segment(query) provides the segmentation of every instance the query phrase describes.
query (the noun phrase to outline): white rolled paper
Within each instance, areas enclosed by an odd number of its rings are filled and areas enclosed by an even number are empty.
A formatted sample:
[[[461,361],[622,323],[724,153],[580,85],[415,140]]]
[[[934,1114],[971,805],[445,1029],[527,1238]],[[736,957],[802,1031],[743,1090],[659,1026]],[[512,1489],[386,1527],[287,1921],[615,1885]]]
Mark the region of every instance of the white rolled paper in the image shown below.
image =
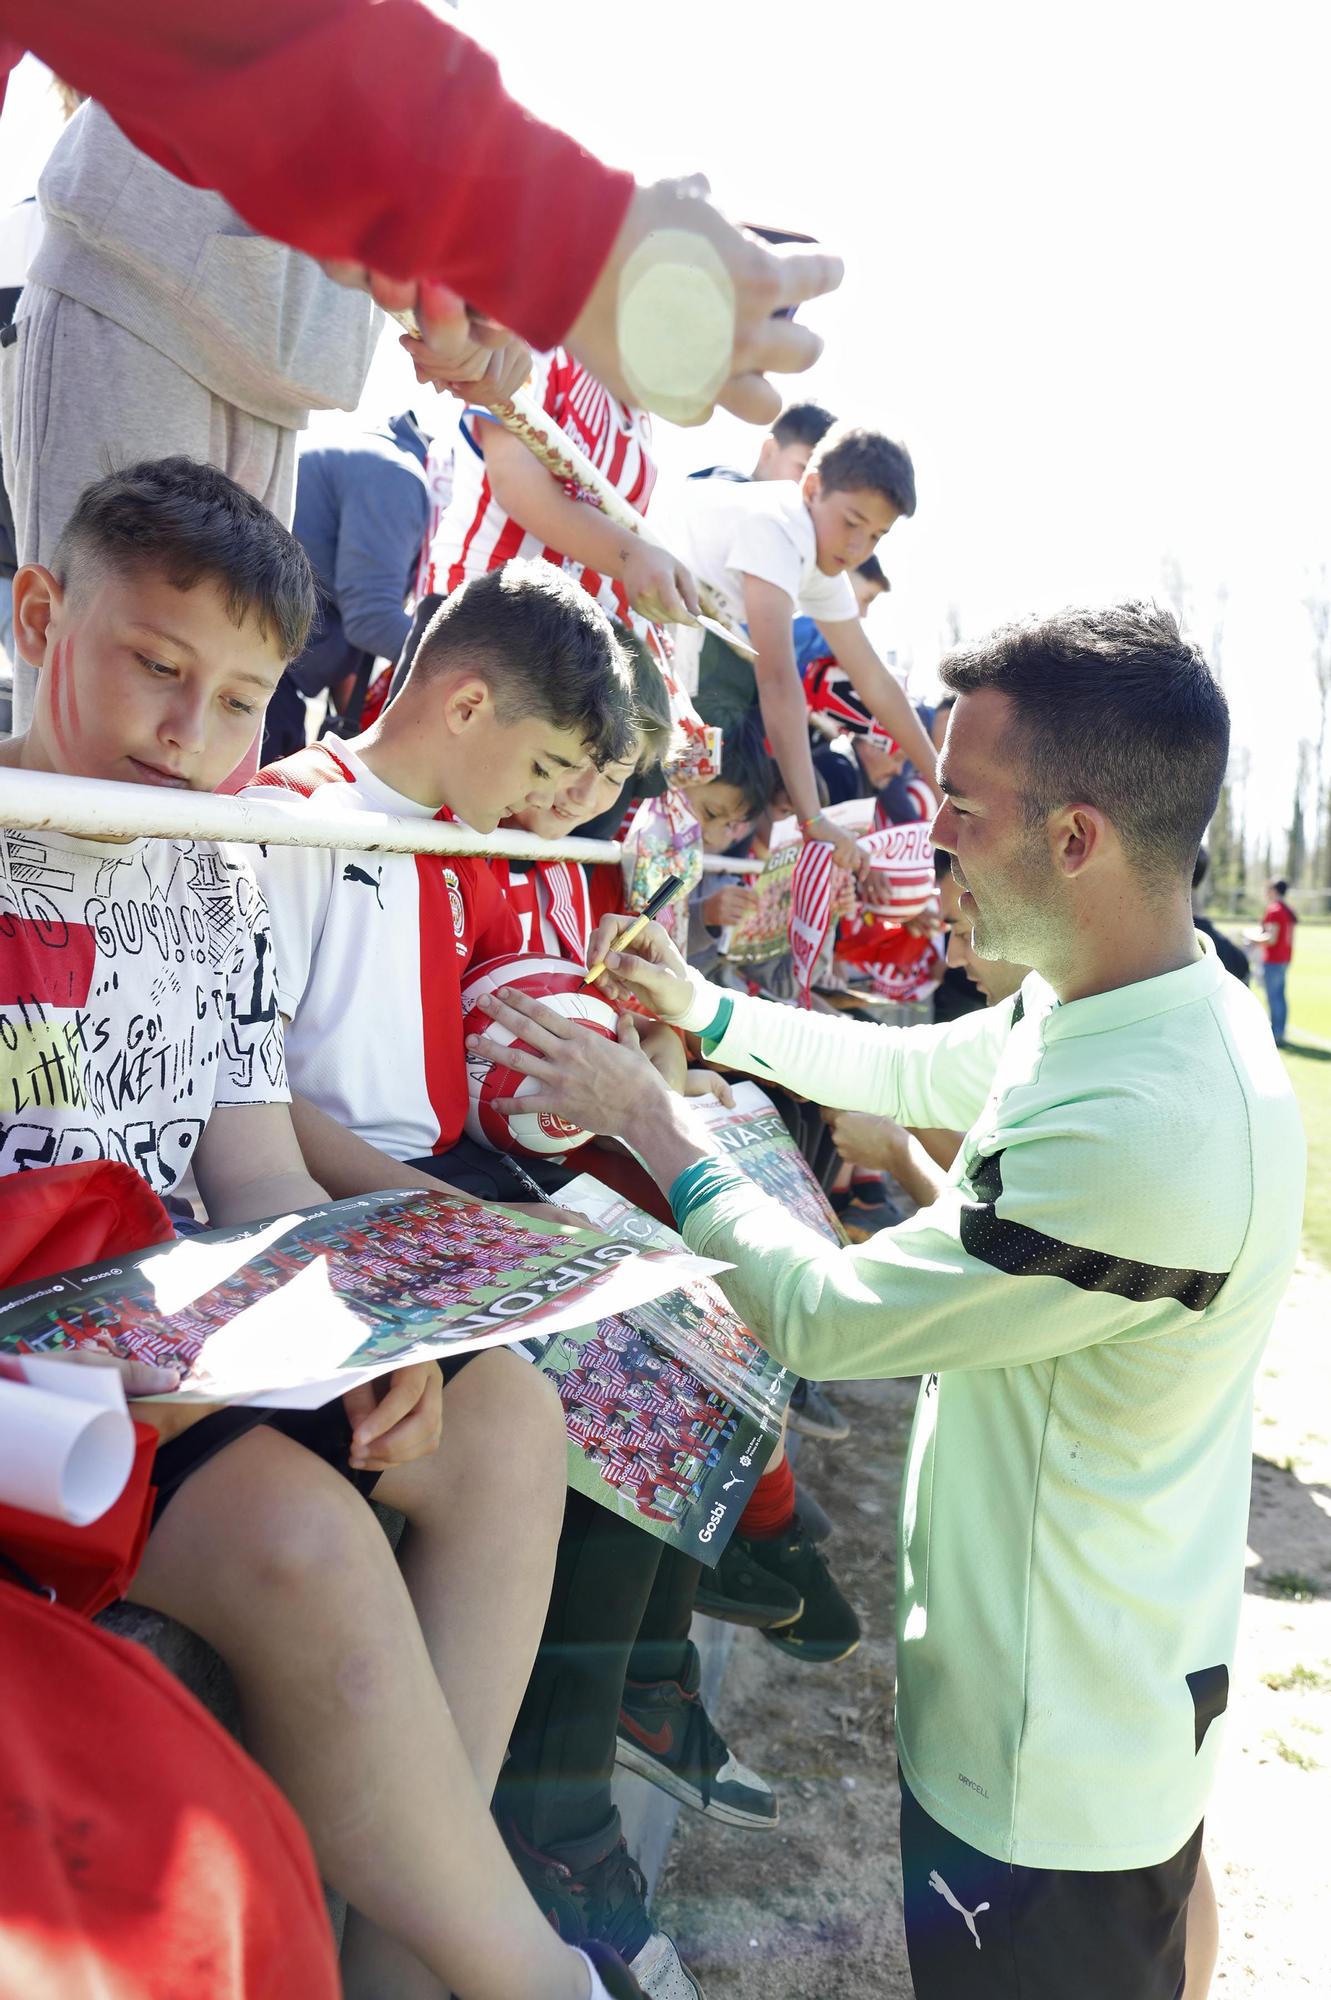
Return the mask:
[[[103,1516],[123,1492],[134,1460],[134,1431],[116,1371],[64,1363],[44,1363],[43,1375],[58,1369],[61,1393],[25,1380],[0,1379],[0,1502],[76,1526],[83,1527]],[[28,1360],[25,1368],[36,1372],[36,1364]]]

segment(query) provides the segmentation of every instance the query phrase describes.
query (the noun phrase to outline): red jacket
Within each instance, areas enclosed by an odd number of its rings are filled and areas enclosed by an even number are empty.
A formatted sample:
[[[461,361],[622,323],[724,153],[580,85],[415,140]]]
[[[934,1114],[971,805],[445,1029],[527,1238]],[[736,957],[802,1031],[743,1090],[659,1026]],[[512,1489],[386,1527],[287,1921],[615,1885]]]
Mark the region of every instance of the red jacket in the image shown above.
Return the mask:
[[[219,190],[255,229],[319,258],[350,258],[399,279],[437,278],[539,348],[555,346],[575,320],[610,249],[633,191],[632,176],[606,167],[568,136],[536,120],[504,92],[494,59],[416,0],[229,0],[217,7],[179,0],[0,0],[0,78],[28,48],[63,78],[99,100],[136,145],[185,182]]]

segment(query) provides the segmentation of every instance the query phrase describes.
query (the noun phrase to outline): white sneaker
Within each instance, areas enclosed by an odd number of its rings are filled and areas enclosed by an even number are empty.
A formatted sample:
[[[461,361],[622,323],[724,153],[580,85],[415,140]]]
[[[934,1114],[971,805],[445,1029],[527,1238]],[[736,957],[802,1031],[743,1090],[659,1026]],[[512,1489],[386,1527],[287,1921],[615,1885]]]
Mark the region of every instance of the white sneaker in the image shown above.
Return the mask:
[[[630,1968],[649,2000],[705,2000],[703,1989],[681,1960],[674,1942],[665,1932],[657,1930],[653,1933],[637,1956],[629,1962]]]

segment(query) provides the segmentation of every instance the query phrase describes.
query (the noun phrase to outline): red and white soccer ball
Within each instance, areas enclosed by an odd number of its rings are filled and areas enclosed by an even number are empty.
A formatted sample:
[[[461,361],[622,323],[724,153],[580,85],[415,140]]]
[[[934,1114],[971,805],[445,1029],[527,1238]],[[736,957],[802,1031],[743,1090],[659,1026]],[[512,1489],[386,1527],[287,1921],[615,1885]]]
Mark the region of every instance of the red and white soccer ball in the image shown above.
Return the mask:
[[[523,1049],[528,1046],[509,1030],[494,1023],[484,1009],[487,998],[500,989],[515,988],[569,1020],[580,1022],[591,1032],[616,1040],[617,1012],[607,1000],[584,984],[584,975],[567,961],[530,954],[512,954],[488,961],[468,976],[462,985],[463,1035],[484,1034],[491,1040]],[[503,1154],[519,1148],[533,1153],[560,1156],[586,1143],[594,1135],[566,1123],[547,1111],[501,1113],[495,1107],[496,1100],[530,1095],[538,1088],[534,1080],[503,1064],[467,1054],[469,1104],[465,1129],[472,1139]]]

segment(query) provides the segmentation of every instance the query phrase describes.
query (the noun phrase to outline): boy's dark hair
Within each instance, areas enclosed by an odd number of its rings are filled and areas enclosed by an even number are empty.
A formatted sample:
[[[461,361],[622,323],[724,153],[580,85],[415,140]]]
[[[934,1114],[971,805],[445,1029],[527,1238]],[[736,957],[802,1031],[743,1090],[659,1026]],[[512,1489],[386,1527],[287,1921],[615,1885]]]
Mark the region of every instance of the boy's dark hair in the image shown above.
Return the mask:
[[[890,582],[877,556],[871,553],[862,563],[857,566],[856,573],[869,583],[889,593],[891,588]]]
[[[539,560],[515,560],[466,582],[441,604],[422,637],[408,677],[418,685],[440,673],[464,668],[480,675],[490,687],[500,721],[507,724],[538,715],[558,729],[577,732],[596,764],[618,761],[630,753],[634,740],[632,684],[628,660],[608,617],[592,597],[552,564]]]
[[[724,730],[719,781],[738,790],[745,802],[747,816],[754,819],[765,810],[772,798],[775,778],[773,761],[767,749],[762,727],[755,716],[746,716],[737,724]]]
[[[906,447],[873,430],[839,425],[825,436],[810,460],[809,471],[817,471],[824,491],[872,490],[882,494],[902,517],[912,517],[917,507],[913,463]]]
[[[1282,899],[1286,896],[1288,889],[1288,883],[1286,879],[1282,878],[1277,878],[1272,881],[1272,887],[1276,895]]]
[[[180,455],[138,462],[97,480],[83,490],[57,544],[51,569],[62,586],[75,585],[91,569],[154,570],[177,590],[188,591],[205,581],[216,583],[236,624],[253,613],[265,638],[275,636],[284,661],[294,659],[305,647],[316,606],[316,586],[310,563],[301,546],[268,509],[217,467]]]
[[[1138,872],[1155,880],[1190,878],[1200,842],[1215,810],[1229,754],[1229,712],[1223,692],[1199,649],[1182,637],[1173,614],[1150,603],[1130,602],[1105,609],[1065,611],[1046,619],[1005,627],[983,642],[954,651],[940,666],[940,679],[958,696],[989,687],[1007,696],[1015,711],[1005,748],[1019,777],[1028,824],[1039,827],[1050,812],[1073,802],[1094,806],[1112,823]]]
[[[815,402],[802,400],[786,407],[772,425],[771,434],[779,446],[784,447],[797,442],[816,447],[835,423],[833,415]]]
[[[632,724],[640,746],[636,770],[639,775],[646,775],[663,766],[670,750],[675,731],[668,690],[661,672],[645,642],[630,628],[615,621],[612,627],[628,661],[632,687]]]

